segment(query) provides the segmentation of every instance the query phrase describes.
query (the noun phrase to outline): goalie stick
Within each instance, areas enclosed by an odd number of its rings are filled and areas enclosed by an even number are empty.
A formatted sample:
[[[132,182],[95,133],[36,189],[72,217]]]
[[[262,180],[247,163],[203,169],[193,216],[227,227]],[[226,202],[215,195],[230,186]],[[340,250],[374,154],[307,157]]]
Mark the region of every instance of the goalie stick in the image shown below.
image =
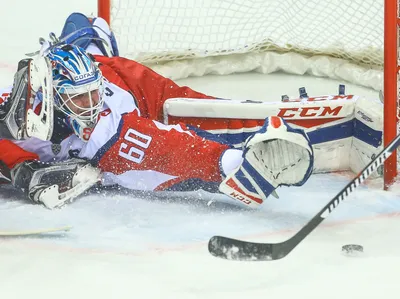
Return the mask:
[[[400,134],[386,147],[350,182],[332,199],[328,203],[328,204],[291,238],[285,241],[278,243],[260,243],[250,242],[219,236],[214,236],[209,240],[208,247],[209,252],[214,256],[230,260],[264,261],[275,260],[283,258],[287,255],[306,237],[339,205],[339,203],[345,199],[382,164],[396,149],[400,144]]]
[[[10,237],[27,236],[44,234],[57,232],[68,231],[73,227],[69,226],[65,226],[63,227],[49,228],[45,229],[29,230],[25,230],[5,231],[0,231],[0,237]]]

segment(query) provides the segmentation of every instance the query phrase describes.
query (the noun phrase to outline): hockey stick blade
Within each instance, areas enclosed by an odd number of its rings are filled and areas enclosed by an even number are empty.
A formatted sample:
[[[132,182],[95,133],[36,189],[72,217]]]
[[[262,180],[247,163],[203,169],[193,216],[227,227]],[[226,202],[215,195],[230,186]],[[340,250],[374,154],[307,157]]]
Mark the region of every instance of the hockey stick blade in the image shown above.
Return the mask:
[[[332,199],[327,204],[327,205],[293,236],[289,239],[280,243],[257,243],[238,240],[220,236],[215,236],[211,238],[208,245],[208,249],[211,254],[217,257],[232,260],[265,261],[281,259],[287,255],[307,236],[339,205],[339,203],[345,199],[380,166],[384,163],[384,162],[396,149],[400,144],[400,135],[397,135],[395,139],[386,147],[351,181]]]
[[[213,236],[210,240],[208,244],[208,249],[211,254],[215,256],[231,260],[251,261],[262,260],[268,260],[277,259],[280,257],[273,256],[274,244],[248,242],[221,236]]]

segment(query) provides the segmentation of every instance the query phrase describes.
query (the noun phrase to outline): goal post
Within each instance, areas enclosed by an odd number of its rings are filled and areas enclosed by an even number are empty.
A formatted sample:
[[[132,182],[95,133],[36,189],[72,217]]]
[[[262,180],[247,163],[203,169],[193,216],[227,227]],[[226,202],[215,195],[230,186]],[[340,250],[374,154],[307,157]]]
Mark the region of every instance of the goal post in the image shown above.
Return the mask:
[[[174,80],[191,76],[199,76],[211,73],[216,74],[226,74],[256,70],[260,72],[268,73],[278,70],[294,74],[306,74],[326,77],[367,87],[384,93],[384,136],[383,141],[386,146],[398,133],[398,38],[399,16],[398,0],[343,0],[339,1],[319,0],[184,0],[98,0],[98,15],[109,23],[116,37],[121,55],[135,60],[151,67],[161,74]],[[384,173],[384,189],[395,181],[399,160],[395,153],[385,162]]]
[[[398,0],[385,0],[384,7],[384,86],[383,90],[384,96],[384,145],[387,145],[395,138],[399,131],[399,126],[398,119],[399,115],[398,98],[399,93],[398,82],[398,75],[399,69],[398,58],[399,19],[399,13]],[[386,189],[394,182],[397,175],[398,161],[396,150],[385,162],[384,167],[384,189]]]
[[[103,18],[109,25],[111,24],[110,19],[111,18],[110,14],[111,6],[111,1],[113,0],[98,0],[98,16]]]

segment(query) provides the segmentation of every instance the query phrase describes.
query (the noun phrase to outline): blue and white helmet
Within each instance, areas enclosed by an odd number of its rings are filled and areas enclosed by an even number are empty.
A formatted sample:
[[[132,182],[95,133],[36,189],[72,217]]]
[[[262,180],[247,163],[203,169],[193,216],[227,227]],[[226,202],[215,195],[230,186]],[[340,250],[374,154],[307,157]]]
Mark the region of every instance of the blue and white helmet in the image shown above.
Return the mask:
[[[85,141],[89,139],[92,130],[96,124],[104,103],[103,94],[103,77],[101,72],[97,65],[88,55],[85,50],[75,45],[68,45],[53,46],[50,50],[47,56],[51,62],[52,68],[55,104],[56,108],[66,115],[66,120],[73,130],[75,134]]]

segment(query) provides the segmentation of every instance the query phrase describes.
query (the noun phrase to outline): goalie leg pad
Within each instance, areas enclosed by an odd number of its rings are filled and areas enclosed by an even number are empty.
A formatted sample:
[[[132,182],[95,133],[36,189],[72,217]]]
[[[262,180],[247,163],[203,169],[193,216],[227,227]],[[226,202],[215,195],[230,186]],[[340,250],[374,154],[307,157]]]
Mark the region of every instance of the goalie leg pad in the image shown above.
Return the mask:
[[[24,138],[26,118],[26,102],[29,95],[29,69],[30,59],[24,59],[18,63],[18,70],[14,76],[13,88],[11,94],[0,106],[0,131],[3,138],[20,140]]]
[[[18,64],[18,70],[15,74],[11,95],[0,105],[0,132],[3,138],[19,140],[34,137],[44,140],[50,140],[53,132],[53,101],[54,103],[51,67],[48,58],[39,55],[34,59],[23,59]]]

